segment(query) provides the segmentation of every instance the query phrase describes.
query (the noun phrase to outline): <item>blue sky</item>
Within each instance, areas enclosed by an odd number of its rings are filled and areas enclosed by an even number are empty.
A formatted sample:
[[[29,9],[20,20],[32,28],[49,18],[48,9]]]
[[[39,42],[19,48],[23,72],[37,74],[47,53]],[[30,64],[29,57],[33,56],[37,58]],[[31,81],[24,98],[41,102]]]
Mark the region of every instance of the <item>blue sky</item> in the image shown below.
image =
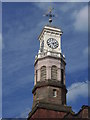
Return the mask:
[[[38,3],[34,2],[36,3],[2,3],[2,33],[3,39],[2,48],[3,46],[2,55],[2,88],[3,86],[2,93],[3,93],[2,100],[3,100],[2,105],[2,117],[9,118],[27,117],[28,114],[31,109],[32,105],[33,98],[32,97],[32,90],[34,83],[34,64],[35,56],[38,52],[39,48],[39,44],[38,37],[44,25],[48,24],[48,18],[44,17],[43,18],[43,14],[47,12],[47,11],[50,6],[54,7],[54,11],[53,11],[58,17],[53,19],[53,25],[58,27],[62,29],[63,33],[62,38],[62,51],[64,55],[65,53],[66,59],[66,85],[68,90],[67,97],[67,105],[71,105],[73,110],[76,112],[78,112],[82,105],[87,105],[88,103],[88,87],[87,83],[88,77],[88,3],[81,3],[71,2],[64,3],[66,2],[52,3]]]

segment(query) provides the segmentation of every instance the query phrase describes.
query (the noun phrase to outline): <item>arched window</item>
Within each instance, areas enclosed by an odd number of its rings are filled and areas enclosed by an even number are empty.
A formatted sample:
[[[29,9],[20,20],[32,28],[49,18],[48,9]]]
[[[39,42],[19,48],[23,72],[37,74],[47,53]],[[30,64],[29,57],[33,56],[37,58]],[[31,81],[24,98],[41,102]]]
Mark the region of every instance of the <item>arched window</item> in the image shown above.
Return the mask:
[[[55,65],[51,67],[51,79],[52,79],[56,80],[57,78],[57,67]]]
[[[42,66],[40,72],[40,77],[42,81],[46,79],[46,66]]]
[[[53,97],[57,97],[57,90],[55,89],[53,89]]]

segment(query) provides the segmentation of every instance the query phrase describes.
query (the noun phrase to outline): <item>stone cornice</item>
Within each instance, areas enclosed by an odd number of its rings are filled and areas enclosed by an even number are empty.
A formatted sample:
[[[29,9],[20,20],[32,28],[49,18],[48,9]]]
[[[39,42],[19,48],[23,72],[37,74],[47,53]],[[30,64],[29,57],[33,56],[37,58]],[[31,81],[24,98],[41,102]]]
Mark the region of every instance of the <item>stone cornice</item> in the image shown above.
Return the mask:
[[[64,32],[60,31],[62,30],[56,27],[46,25],[46,27],[45,25],[41,32],[38,38],[40,41],[43,36],[45,32],[49,32],[57,35],[60,35]]]
[[[67,94],[67,90],[65,85],[62,85],[60,81],[52,80],[46,80],[44,81],[37,82],[32,91],[33,94],[34,92],[37,88],[38,88],[46,86],[51,86],[61,88],[65,90]]]
[[[38,57],[34,64],[34,67],[38,61],[39,60],[47,59],[48,58],[52,58],[50,59],[54,58],[52,59],[62,60],[62,61],[66,66],[66,63],[64,59],[63,58],[52,56],[49,55],[39,58]]]

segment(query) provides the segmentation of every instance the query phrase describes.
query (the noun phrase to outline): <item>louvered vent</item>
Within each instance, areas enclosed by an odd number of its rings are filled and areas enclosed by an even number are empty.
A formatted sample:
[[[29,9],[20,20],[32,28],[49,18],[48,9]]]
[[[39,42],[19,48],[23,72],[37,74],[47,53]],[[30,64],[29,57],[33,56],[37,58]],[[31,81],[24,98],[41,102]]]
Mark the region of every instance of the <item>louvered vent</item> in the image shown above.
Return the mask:
[[[51,79],[52,79],[56,80],[57,78],[57,67],[56,66],[52,66],[51,69]]]
[[[41,72],[41,77],[40,77],[42,81],[46,79],[46,66],[42,66],[41,69],[40,74]]]

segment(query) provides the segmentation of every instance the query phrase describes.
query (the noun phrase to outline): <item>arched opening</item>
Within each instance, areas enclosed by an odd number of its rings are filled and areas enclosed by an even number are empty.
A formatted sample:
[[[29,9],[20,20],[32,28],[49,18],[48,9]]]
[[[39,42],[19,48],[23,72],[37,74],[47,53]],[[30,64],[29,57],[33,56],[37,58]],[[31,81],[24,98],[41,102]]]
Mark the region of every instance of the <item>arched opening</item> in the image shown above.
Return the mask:
[[[46,79],[46,66],[42,66],[40,70],[40,78],[42,81]]]
[[[55,65],[51,67],[51,79],[56,80],[57,78],[57,67]]]
[[[57,90],[55,89],[53,89],[53,97],[57,97]]]

